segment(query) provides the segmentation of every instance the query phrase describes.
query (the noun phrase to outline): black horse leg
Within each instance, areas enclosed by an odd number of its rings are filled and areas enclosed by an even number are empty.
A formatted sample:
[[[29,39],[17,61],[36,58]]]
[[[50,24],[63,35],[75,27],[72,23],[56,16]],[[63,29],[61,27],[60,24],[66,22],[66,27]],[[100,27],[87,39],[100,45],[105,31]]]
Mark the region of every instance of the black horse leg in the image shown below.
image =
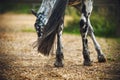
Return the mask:
[[[85,20],[83,19],[81,19],[80,24],[80,30],[82,38],[83,48],[83,56],[84,60],[83,64],[86,66],[88,66],[92,65],[91,62],[90,57],[90,53],[88,49],[88,43],[87,36],[89,27],[87,26]]]
[[[90,20],[88,20],[89,30],[89,34],[91,38],[92,39],[96,50],[98,55],[98,62],[106,62],[106,59],[104,53],[102,51],[100,46],[95,37],[92,26],[90,22]]]
[[[61,40],[62,40],[62,34],[63,26],[63,22],[62,25],[59,27],[57,35],[57,47],[56,56],[56,60],[54,64],[55,67],[63,67],[63,57],[64,59],[63,52],[63,48]]]

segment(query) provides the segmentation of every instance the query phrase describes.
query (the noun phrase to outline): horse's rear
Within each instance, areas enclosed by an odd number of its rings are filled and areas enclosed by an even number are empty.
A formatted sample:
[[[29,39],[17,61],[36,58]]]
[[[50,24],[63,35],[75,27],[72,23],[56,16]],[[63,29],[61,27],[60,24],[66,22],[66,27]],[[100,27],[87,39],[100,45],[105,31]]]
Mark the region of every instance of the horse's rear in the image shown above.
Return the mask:
[[[63,24],[63,20],[62,17],[64,16],[65,10],[67,4],[67,0],[53,0],[49,1],[47,0],[43,0],[43,2],[38,12],[36,13],[33,11],[32,10],[33,14],[37,14],[35,15],[37,18],[35,24],[35,28],[37,32],[38,36],[38,40],[35,46],[36,47],[38,48],[38,52],[42,53],[44,55],[49,55],[49,53],[50,53],[54,43],[55,37],[58,31],[59,31],[59,26],[60,28],[59,24],[60,26],[62,22]]]
[[[82,35],[83,49],[83,56],[84,60],[83,64],[86,66],[88,66],[92,65],[92,62],[90,58],[90,52],[88,48],[88,41],[87,36],[89,35],[93,41],[96,50],[98,55],[98,61],[101,62],[106,62],[106,60],[104,54],[101,49],[101,48],[96,39],[94,35],[94,33],[90,20],[90,16],[93,8],[93,4],[92,0],[43,0],[42,4],[38,12],[36,13],[33,11],[32,10],[33,14],[37,17],[35,24],[35,28],[37,32],[38,36],[38,43],[36,44],[38,49],[38,52],[42,53],[44,55],[49,55],[49,53],[50,53],[54,43],[55,37],[57,34],[57,45],[56,56],[55,67],[63,67],[63,53],[62,40],[62,32],[64,24],[64,19],[65,9],[67,4],[70,5],[74,6],[76,8],[80,11],[81,11],[80,27],[81,37]]]

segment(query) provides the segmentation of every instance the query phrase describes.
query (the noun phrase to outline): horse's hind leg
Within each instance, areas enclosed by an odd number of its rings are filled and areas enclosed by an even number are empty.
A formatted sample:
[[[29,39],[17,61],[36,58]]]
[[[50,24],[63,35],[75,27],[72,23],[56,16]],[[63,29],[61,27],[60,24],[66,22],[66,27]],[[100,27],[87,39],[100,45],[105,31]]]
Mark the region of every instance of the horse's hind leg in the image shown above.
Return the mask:
[[[97,50],[98,58],[98,62],[106,62],[106,59],[104,53],[102,51],[100,46],[95,37],[92,26],[89,19],[88,20],[89,30],[89,34],[92,39],[95,46],[96,52]]]
[[[80,30],[82,38],[83,49],[83,53],[84,63],[82,63],[86,66],[88,66],[92,65],[91,62],[90,57],[90,53],[88,49],[88,43],[87,36],[89,27],[86,25],[86,20],[83,16],[83,18],[81,18],[80,23]]]
[[[56,60],[54,64],[55,67],[63,67],[64,63],[63,65],[63,57],[64,59],[63,52],[63,48],[61,40],[62,40],[62,31],[64,26],[63,23],[63,19],[62,21],[62,25],[61,23],[57,33],[57,47],[56,56]]]

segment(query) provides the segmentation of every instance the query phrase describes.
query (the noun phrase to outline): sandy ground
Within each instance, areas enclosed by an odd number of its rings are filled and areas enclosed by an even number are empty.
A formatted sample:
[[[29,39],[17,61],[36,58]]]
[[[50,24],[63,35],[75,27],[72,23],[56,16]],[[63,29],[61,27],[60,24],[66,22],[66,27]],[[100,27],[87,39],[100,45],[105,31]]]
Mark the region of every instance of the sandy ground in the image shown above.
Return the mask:
[[[64,55],[64,67],[62,68],[56,68],[53,66],[55,59],[55,55],[52,55],[48,57],[46,57],[42,55],[37,53],[36,49],[33,49],[32,44],[37,38],[37,36],[35,32],[26,32],[23,30],[30,28],[30,29],[34,29],[33,24],[34,26],[35,17],[31,15],[21,14],[2,14],[4,15],[0,15],[0,80],[120,80],[120,46],[114,39],[106,38],[97,38],[98,41],[102,47],[103,50],[107,57],[108,61],[105,63],[98,63],[97,60],[97,55],[92,42],[90,38],[89,39],[89,47],[91,54],[91,58],[93,61],[93,66],[88,67],[84,66],[83,65],[82,48],[82,44],[81,37],[79,36],[67,34],[63,34]],[[54,54],[55,52],[56,46],[54,49]]]

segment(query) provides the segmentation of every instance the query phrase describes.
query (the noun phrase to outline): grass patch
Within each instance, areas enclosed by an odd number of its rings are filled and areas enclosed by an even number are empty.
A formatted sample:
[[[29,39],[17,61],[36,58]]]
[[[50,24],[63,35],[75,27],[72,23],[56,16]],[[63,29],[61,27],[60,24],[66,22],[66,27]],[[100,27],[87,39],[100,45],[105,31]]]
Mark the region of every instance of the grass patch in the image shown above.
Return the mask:
[[[4,13],[8,12],[20,14],[23,13],[21,14],[25,13],[23,14],[27,14],[31,13],[32,5],[28,4],[21,4],[19,3],[15,4],[11,3],[8,3],[4,4],[0,4],[0,13]]]
[[[75,34],[77,35],[81,33],[80,32],[79,25],[75,23],[70,23],[68,26],[64,27],[64,31],[62,32],[66,33]]]
[[[26,28],[21,30],[23,32],[36,32],[35,29],[30,28]]]
[[[116,32],[116,27],[114,26],[116,26],[114,22],[112,22],[109,20],[108,20],[104,17],[99,17],[99,15],[98,14],[94,14],[94,16],[91,16],[91,23],[93,27],[95,35],[101,37],[116,37],[115,32],[116,34],[115,30]],[[75,34],[80,34],[80,30],[79,21],[81,20],[77,19],[74,19],[74,21],[67,24],[70,24],[68,25],[64,28],[64,32],[66,33]]]
[[[95,35],[102,37],[114,37],[115,35],[115,31],[116,27],[115,22],[114,22],[109,19],[108,19],[104,16],[102,16],[96,13],[93,13],[91,17],[91,24],[92,24],[94,29]],[[100,16],[101,16],[101,17],[100,18]],[[111,23],[112,23],[112,24],[111,25]],[[104,34],[104,35],[103,36],[103,34]]]

